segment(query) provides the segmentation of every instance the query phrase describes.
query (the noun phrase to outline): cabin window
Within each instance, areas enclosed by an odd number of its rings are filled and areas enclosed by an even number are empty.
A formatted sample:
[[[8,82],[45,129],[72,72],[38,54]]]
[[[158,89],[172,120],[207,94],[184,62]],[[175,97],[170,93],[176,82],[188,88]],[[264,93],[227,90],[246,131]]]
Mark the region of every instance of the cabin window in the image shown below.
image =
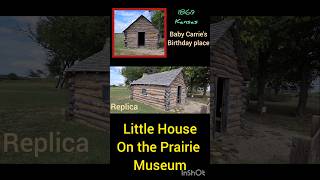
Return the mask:
[[[108,103],[109,101],[109,86],[107,85],[103,85],[102,88],[102,98],[104,103]]]
[[[146,89],[142,89],[142,95],[147,96],[147,90]]]

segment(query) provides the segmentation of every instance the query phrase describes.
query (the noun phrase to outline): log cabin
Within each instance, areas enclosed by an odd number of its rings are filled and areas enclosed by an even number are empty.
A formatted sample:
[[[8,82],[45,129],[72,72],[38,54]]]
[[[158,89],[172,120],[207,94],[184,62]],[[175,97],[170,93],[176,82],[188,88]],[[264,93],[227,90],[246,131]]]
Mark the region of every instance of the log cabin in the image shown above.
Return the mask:
[[[229,132],[240,127],[243,120],[243,116],[246,110],[248,85],[250,79],[248,66],[244,57],[241,53],[241,47],[239,39],[239,32],[237,32],[236,24],[234,20],[224,20],[216,23],[210,24],[210,66],[211,96],[210,108],[211,118],[210,122],[211,136],[211,140],[224,133]]]
[[[110,55],[110,49],[109,40],[108,38],[105,45],[102,50],[83,60],[77,63],[76,63],[65,71],[68,80],[68,84],[70,96],[68,112],[67,119],[74,120],[99,129],[109,132],[110,125],[109,112],[109,77]]]
[[[179,68],[173,70],[152,74],[144,74],[141,78],[134,81],[130,84],[131,93],[130,96],[133,100],[162,109],[168,111],[180,105],[185,104],[186,96],[186,86],[183,73],[183,68]]]
[[[124,46],[128,48],[137,48],[141,47],[150,49],[154,49],[158,48],[160,37],[159,30],[144,16],[142,15],[139,17],[123,31],[124,35]]]

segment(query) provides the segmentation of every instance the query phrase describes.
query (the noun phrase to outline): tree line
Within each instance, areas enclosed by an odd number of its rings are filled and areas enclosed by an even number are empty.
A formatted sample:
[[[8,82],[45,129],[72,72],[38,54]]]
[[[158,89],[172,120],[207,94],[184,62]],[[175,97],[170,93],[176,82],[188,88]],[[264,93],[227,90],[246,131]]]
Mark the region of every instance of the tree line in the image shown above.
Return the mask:
[[[242,53],[247,61],[251,74],[252,82],[256,82],[256,86],[258,102],[258,108],[264,106],[265,94],[265,87],[269,83],[277,92],[284,83],[294,83],[298,85],[299,89],[299,101],[297,107],[297,115],[301,116],[305,113],[307,100],[311,82],[319,75],[320,71],[320,16],[212,16],[210,20],[212,23],[227,19],[235,19],[237,32],[239,32],[239,43],[244,47]]]
[[[38,43],[47,50],[47,61],[46,65],[49,71],[51,76],[59,76],[56,86],[58,89],[64,86],[64,71],[73,65],[76,61],[80,61],[101,50],[106,42],[106,38],[111,36],[108,30],[110,25],[110,18],[107,16],[42,16],[40,19],[35,30],[28,28],[26,31],[31,39]]]

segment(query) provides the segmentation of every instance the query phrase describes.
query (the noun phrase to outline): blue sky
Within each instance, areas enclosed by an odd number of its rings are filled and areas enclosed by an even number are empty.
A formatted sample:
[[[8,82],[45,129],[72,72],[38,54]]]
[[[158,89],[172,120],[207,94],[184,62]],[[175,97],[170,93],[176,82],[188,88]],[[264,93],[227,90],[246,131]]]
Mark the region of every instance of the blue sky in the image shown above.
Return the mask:
[[[143,15],[148,19],[151,20],[151,15],[149,11],[147,10],[115,10],[115,22],[114,24],[115,28],[115,32],[118,33],[122,33],[124,29],[125,29],[140,16]]]
[[[124,84],[125,82],[125,77],[121,75],[121,69],[124,67],[118,66],[111,66],[110,69],[110,81],[111,85],[115,85]]]
[[[45,63],[46,61],[46,51],[36,43],[27,37],[27,35],[20,31],[19,32],[19,28],[24,28],[29,26],[33,29],[35,28],[37,23],[39,20],[39,16],[1,16],[0,19],[0,74],[15,73],[19,75],[27,75],[29,70],[32,69],[34,70],[39,69],[46,71]]]

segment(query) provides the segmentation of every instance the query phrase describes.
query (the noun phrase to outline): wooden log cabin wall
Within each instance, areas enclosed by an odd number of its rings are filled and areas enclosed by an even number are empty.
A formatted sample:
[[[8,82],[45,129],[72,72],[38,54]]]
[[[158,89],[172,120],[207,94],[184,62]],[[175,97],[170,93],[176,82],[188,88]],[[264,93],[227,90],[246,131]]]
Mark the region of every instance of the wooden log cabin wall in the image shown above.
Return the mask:
[[[158,48],[159,44],[160,37],[159,35],[159,31],[147,18],[142,15],[138,18],[123,31],[124,35],[124,43],[125,47],[130,48],[137,48],[142,47],[151,49],[155,49]]]
[[[110,54],[110,48],[109,44],[110,40],[108,39],[103,49],[99,52],[77,63],[70,68],[66,70],[66,75],[68,79],[68,84],[70,92],[70,100],[68,112],[68,119],[74,120],[103,130],[105,131],[109,131],[110,120],[109,117],[109,76]]]
[[[135,81],[130,84],[131,92],[131,99],[149,105],[168,111],[180,105],[185,104],[186,94],[186,86],[184,81],[183,72],[182,73],[183,68],[180,68],[169,71],[153,74],[148,75],[144,74],[141,78]]]
[[[239,58],[239,44],[236,40],[235,20],[224,20],[210,25],[210,66],[211,74],[210,72],[211,86],[211,100],[210,104],[211,108],[211,119],[210,123],[211,133],[211,140],[213,140],[217,134],[221,134],[240,127],[243,119],[243,115],[246,110],[246,98],[248,89],[247,85],[250,77],[247,65],[244,59]]]

